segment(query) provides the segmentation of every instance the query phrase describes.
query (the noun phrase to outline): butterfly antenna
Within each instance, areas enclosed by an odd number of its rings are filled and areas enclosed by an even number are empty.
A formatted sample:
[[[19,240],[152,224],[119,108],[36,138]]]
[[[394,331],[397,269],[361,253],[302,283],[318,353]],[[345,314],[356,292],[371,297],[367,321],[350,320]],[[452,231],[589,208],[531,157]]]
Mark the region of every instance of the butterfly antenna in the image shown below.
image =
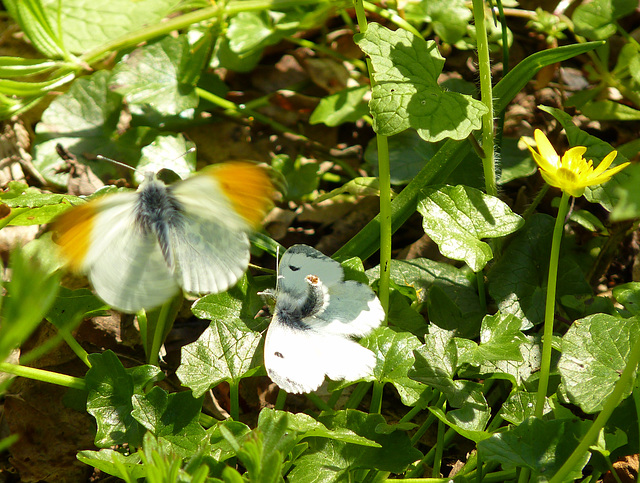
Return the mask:
[[[121,167],[132,170],[132,171],[136,171],[136,169],[131,166],[119,161],[106,157],[102,155],[99,154],[95,156],[95,160],[106,161]]]

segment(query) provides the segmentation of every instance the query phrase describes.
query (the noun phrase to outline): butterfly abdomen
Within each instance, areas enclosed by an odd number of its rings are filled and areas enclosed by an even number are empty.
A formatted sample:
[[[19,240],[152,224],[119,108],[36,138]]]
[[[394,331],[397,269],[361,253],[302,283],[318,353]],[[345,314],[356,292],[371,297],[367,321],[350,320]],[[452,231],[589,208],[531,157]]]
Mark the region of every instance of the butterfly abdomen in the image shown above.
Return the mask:
[[[153,180],[142,187],[135,208],[135,215],[136,225],[141,231],[144,236],[156,236],[164,257],[170,267],[174,266],[170,250],[169,231],[176,228],[181,228],[184,221],[183,208],[178,200],[171,193],[162,182]]]

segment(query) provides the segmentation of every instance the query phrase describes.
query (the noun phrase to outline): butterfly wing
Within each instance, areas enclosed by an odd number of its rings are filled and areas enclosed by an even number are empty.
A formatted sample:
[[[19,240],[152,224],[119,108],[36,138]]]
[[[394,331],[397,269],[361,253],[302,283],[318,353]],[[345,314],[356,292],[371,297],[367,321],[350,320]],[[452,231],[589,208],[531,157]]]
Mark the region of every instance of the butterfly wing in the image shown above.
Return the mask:
[[[174,275],[180,285],[185,291],[193,293],[218,293],[226,290],[237,282],[247,268],[250,258],[250,245],[247,234],[243,231],[231,230],[216,221],[204,219],[188,213],[184,215],[184,222],[180,227],[170,228],[170,245],[175,263]]]
[[[385,317],[385,313],[378,298],[371,288],[364,284],[353,281],[346,281],[328,287],[329,301],[324,311],[316,316],[317,329],[325,333],[362,337],[370,332],[381,324]]]
[[[293,245],[284,254],[281,259],[279,267],[278,290],[299,299],[305,297],[308,289],[307,284],[305,280],[308,275],[315,275],[325,286],[329,287],[342,281],[343,277],[343,270],[340,263],[323,254],[319,251],[306,245]]]
[[[264,169],[256,165],[242,162],[231,162],[209,167],[192,177],[171,186],[170,191],[180,204],[183,211],[183,223],[170,228],[170,245],[173,263],[172,269],[179,283],[188,293],[218,293],[234,285],[246,270],[250,259],[250,246],[247,234],[262,220],[271,201],[273,186]]]
[[[74,269],[86,272],[98,296],[113,308],[126,312],[135,312],[141,309],[153,309],[178,292],[178,287],[163,257],[157,241],[153,236],[145,236],[136,224],[135,207],[138,198],[136,193],[118,193],[82,205],[68,211],[56,220],[54,228],[58,233],[57,243],[63,256]]]
[[[307,393],[315,390],[322,384],[325,374],[323,366],[324,359],[321,352],[321,347],[316,344],[317,336],[314,332],[295,327],[275,315],[268,328],[265,340],[264,355],[265,368],[270,378],[281,388],[289,393]]]
[[[316,390],[322,383],[326,375],[333,379],[354,381],[372,374],[376,361],[374,354],[354,341],[342,336],[330,334],[326,335],[309,328],[314,323],[306,319],[310,326],[305,327],[297,321],[288,321],[275,316],[267,331],[264,350],[265,367],[269,376],[280,388],[290,393],[307,393]]]

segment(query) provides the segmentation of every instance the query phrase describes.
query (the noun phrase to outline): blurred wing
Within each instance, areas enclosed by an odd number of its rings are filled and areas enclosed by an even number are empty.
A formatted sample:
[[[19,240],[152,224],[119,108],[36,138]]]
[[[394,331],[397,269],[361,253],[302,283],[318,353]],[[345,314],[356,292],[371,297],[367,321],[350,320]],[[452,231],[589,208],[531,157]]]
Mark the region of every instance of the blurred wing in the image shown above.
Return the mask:
[[[141,309],[153,309],[178,292],[178,287],[165,261],[155,238],[143,236],[136,224],[134,209],[137,198],[136,193],[121,193],[96,200],[68,211],[57,220],[54,226],[59,235],[57,242],[61,246],[61,251],[72,267],[86,272],[98,296],[113,308],[126,312],[135,312]]]
[[[277,289],[287,293],[296,298],[302,298],[306,296],[307,290],[307,284],[304,279],[309,275],[316,275],[325,286],[329,287],[343,280],[343,270],[340,263],[323,254],[319,251],[306,245],[294,245],[285,252],[281,259],[279,267],[278,285]]]
[[[371,288],[366,285],[353,281],[347,281],[329,287],[329,302],[324,311],[316,316],[316,324],[314,329],[324,334],[349,335],[360,337],[366,335],[381,324],[385,317],[384,311],[378,298]]]
[[[274,316],[271,324],[268,329],[264,347],[265,367],[269,376],[280,388],[290,393],[307,393],[315,390],[323,383],[325,375],[332,379],[354,381],[372,375],[376,362],[375,354],[351,339],[336,335],[320,334],[314,330],[301,328],[300,323],[288,324]],[[313,325],[313,321],[309,321],[309,325]]]
[[[258,165],[244,162],[228,162],[211,166],[201,171],[197,174],[183,181],[176,183],[169,188],[184,207],[187,213],[193,213],[200,217],[217,221],[232,230],[250,231],[259,225],[263,219],[272,201],[273,185],[266,171]]]
[[[248,238],[244,231],[231,230],[221,222],[201,218],[188,213],[184,215],[184,222],[170,228],[169,235],[169,244],[175,261],[174,276],[185,291],[193,293],[216,293],[224,291],[235,284],[247,269],[250,258],[250,246]]]

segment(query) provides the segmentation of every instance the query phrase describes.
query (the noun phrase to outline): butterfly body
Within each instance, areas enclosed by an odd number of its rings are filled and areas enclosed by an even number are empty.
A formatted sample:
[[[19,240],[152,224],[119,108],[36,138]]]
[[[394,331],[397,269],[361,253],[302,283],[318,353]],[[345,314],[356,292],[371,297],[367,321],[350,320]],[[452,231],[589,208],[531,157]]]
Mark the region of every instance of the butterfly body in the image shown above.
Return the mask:
[[[195,176],[168,186],[149,173],[137,192],[108,195],[67,211],[54,224],[61,253],[74,270],[87,273],[97,294],[112,307],[127,312],[156,308],[181,290],[194,294],[222,292],[236,283],[248,266],[250,255],[248,234],[262,218],[270,202],[272,186],[267,174],[257,166],[240,162],[214,166]]]
[[[380,324],[384,317],[384,312],[374,292],[367,286],[354,281],[343,281],[342,265],[312,248],[304,245],[294,245],[283,255],[280,265],[274,315],[265,339],[265,366],[268,374],[277,385],[289,393],[302,393],[314,391],[321,385],[325,377],[336,380],[357,380],[370,375],[376,362],[375,354],[350,338],[364,336]]]

